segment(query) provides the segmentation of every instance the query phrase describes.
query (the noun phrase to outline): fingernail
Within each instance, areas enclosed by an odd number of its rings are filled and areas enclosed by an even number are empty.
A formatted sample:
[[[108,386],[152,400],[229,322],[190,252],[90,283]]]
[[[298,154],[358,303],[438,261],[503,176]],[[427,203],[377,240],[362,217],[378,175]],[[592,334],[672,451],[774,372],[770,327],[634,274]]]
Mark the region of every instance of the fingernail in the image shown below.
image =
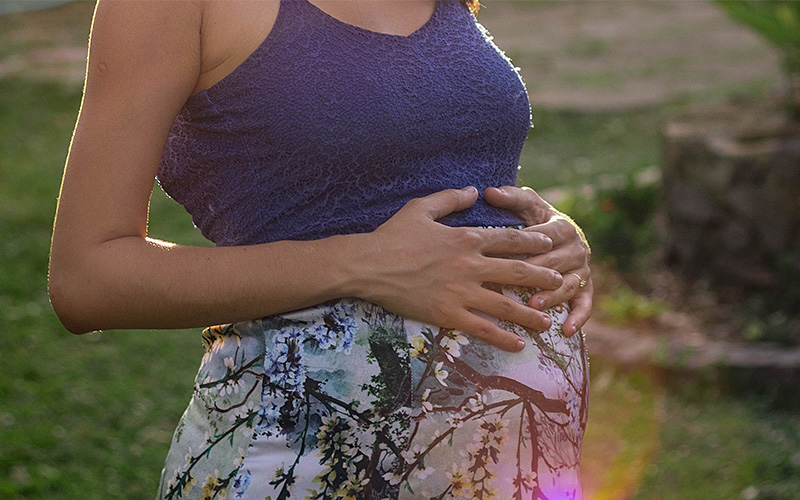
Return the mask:
[[[542,297],[537,297],[536,301],[536,305],[537,303],[539,309],[543,309],[545,301],[544,300]]]
[[[553,245],[553,243],[552,239],[546,236],[543,239],[544,243],[551,246]]]
[[[518,339],[516,343],[517,350],[520,351],[524,349],[525,347],[525,343],[522,339]]]
[[[506,192],[506,190],[502,187],[495,187],[495,189],[501,193],[505,194]]]
[[[461,189],[464,191],[469,192],[473,192],[477,189],[473,186],[467,186]]]
[[[555,281],[560,284],[561,283],[563,283],[563,277],[560,273],[556,272],[554,272],[553,275]]]

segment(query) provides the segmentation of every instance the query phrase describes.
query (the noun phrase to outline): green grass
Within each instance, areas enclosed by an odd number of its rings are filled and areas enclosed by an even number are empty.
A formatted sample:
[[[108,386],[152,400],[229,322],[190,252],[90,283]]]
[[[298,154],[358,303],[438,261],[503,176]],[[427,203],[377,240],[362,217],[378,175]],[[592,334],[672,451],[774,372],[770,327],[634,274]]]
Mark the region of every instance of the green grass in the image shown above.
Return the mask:
[[[800,415],[797,411],[777,410],[766,405],[763,400],[752,396],[736,399],[708,384],[684,383],[676,385],[670,384],[671,390],[667,391],[664,403],[661,433],[661,446],[650,467],[646,468],[636,499],[688,500],[745,498],[744,491],[758,495],[752,498],[776,500],[788,500],[800,498]]]
[[[0,499],[136,499],[152,497],[175,424],[187,404],[201,352],[199,330],[106,332],[74,337],[62,328],[49,305],[46,290],[48,246],[61,173],[80,96],[57,85],[0,78],[0,316],[5,333],[0,365]],[[598,494],[593,498],[684,499],[740,498],[741,491],[753,485],[766,498],[783,499],[799,498],[800,418],[768,408],[759,400],[741,399],[708,387],[677,390],[649,374],[623,374],[594,360],[591,415],[584,456],[588,487]],[[662,109],[624,113],[590,114],[536,111],[536,124],[523,159],[522,181],[537,188],[598,182],[607,177],[658,163],[658,130]],[[185,212],[156,188],[149,227],[153,236],[186,244],[203,242]]]
[[[79,337],[70,335],[59,323],[48,302],[46,280],[50,234],[64,159],[81,95],[55,85],[0,79],[0,210],[0,313],[5,333],[5,345],[0,351],[0,451],[0,498],[82,499],[149,498],[154,490],[173,429],[191,394],[192,380],[202,352],[198,331],[152,331],[106,332]],[[161,194],[153,199],[153,234],[165,233],[187,243],[199,239],[186,214]]]
[[[610,364],[595,360],[592,364],[592,383],[590,415],[583,455],[585,480],[595,493],[593,499],[674,500],[716,500],[745,498],[744,492],[757,495],[749,498],[776,500],[800,499],[800,415],[797,411],[781,410],[768,406],[763,398],[752,395],[733,396],[730,388],[720,389],[720,384],[709,379],[695,380],[643,372],[623,373]]]
[[[622,177],[660,163],[660,130],[663,119],[660,109],[650,109],[611,113],[607,112],[591,113],[537,109],[534,104],[533,119],[534,126],[530,131],[521,158],[520,183],[538,189],[562,186],[600,185],[603,178],[611,176]]]

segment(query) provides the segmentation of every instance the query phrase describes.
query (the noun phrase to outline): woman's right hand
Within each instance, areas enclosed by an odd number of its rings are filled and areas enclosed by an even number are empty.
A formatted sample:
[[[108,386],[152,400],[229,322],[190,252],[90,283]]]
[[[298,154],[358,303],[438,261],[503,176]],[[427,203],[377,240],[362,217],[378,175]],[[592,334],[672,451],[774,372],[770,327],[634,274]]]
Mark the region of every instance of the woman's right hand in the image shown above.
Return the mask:
[[[542,233],[506,228],[451,227],[435,221],[447,214],[465,209],[475,203],[479,194],[473,186],[462,189],[449,189],[410,201],[392,217],[373,232],[365,236],[369,241],[366,259],[358,263],[359,269],[355,295],[375,303],[397,314],[444,327],[457,329],[508,351],[519,351],[526,345],[517,335],[501,328],[478,312],[542,331],[548,329],[552,323],[549,315],[482,286],[487,282],[555,290],[562,284],[562,277],[558,272],[517,259],[502,257],[512,254],[530,255],[548,252],[553,242]]]
[[[192,2],[133,2],[99,1],[93,23],[84,97],[65,169],[52,242],[49,289],[53,307],[66,328],[73,333],[122,328],[186,328],[241,321],[290,311],[346,296],[358,296],[386,306],[389,310],[429,323],[456,328],[510,350],[517,348],[517,337],[477,314],[482,313],[542,330],[549,325],[544,314],[481,287],[482,282],[515,283],[549,289],[559,285],[553,271],[498,256],[504,254],[537,254],[550,248],[542,233],[501,229],[451,228],[434,221],[446,214],[466,208],[476,202],[477,192],[448,190],[411,202],[373,233],[345,235],[309,241],[281,241],[244,246],[196,247],[170,244],[147,237],[147,208],[154,180],[169,132],[179,111],[198,85],[198,75],[203,72],[202,42],[203,4]]]

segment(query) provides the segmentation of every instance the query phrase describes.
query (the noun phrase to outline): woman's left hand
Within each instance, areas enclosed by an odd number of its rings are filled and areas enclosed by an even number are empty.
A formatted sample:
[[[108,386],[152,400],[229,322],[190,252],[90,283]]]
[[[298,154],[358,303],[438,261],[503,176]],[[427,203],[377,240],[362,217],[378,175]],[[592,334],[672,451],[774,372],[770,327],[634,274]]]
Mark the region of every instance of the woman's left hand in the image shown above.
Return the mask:
[[[590,317],[592,308],[593,286],[589,264],[590,249],[581,229],[566,215],[556,210],[533,190],[526,187],[504,186],[499,188],[488,188],[484,193],[484,198],[489,205],[510,210],[526,223],[526,231],[537,231],[547,235],[553,240],[553,247],[549,252],[529,257],[526,261],[532,264],[553,269],[561,273],[564,279],[561,287],[555,290],[543,290],[533,295],[527,304],[538,310],[543,310],[563,302],[569,302],[571,311],[563,326],[563,332],[567,337],[577,333]]]

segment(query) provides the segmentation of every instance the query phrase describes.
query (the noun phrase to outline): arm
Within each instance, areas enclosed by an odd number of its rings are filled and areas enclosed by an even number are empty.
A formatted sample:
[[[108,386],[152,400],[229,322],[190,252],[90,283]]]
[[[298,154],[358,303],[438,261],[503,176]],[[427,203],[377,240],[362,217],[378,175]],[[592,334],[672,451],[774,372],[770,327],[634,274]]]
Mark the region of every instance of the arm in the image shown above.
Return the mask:
[[[556,270],[563,274],[564,278],[561,286],[555,290],[544,290],[532,296],[528,304],[535,309],[543,310],[566,301],[571,305],[571,312],[564,324],[564,334],[570,336],[576,333],[588,320],[591,314],[593,294],[594,289],[589,266],[591,251],[583,231],[570,217],[557,210],[543,199],[533,189],[505,186],[501,188],[488,188],[485,193],[485,200],[492,205],[514,211],[526,224],[529,231],[538,231],[548,235],[553,240],[553,247],[551,251],[531,257],[527,261],[532,264]],[[576,274],[584,280],[584,286],[580,288],[580,282]]]
[[[195,87],[201,66],[200,39],[202,4],[193,2],[99,1],[93,25],[84,97],[65,169],[53,235],[49,282],[52,305],[64,325],[75,334],[103,328],[177,328],[232,322],[298,309],[336,297],[358,296],[415,319],[461,330],[511,351],[520,349],[517,336],[476,315],[475,310],[541,330],[550,326],[547,315],[481,287],[487,281],[557,289],[563,281],[558,273],[533,264],[486,256],[507,253],[541,253],[553,244],[540,233],[511,230],[482,230],[475,228],[448,228],[434,219],[469,206],[478,198],[476,189],[448,190],[410,202],[374,233],[333,237],[309,242],[285,241],[251,246],[212,248],[178,246],[146,237],[148,200],[164,145],[174,118]]]

